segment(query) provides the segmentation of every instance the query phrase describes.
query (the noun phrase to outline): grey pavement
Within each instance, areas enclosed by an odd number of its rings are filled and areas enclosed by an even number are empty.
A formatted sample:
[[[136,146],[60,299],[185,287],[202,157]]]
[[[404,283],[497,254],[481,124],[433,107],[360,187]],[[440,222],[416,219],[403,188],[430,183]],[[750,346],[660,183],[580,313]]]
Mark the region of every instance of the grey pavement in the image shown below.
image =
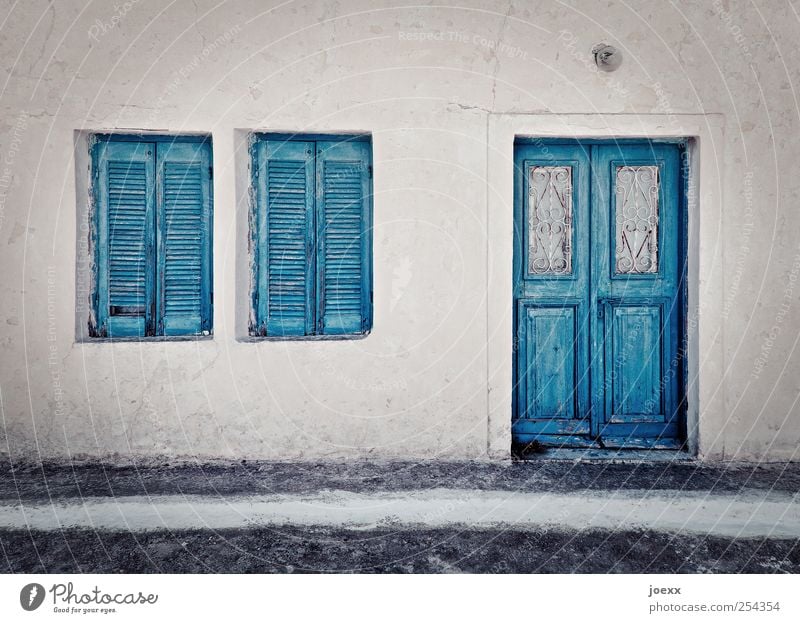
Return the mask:
[[[543,572],[800,572],[800,464],[708,464],[686,460],[642,461],[622,460],[585,460],[540,458],[522,462],[428,461],[227,462],[175,461],[31,463],[0,461],[0,568],[9,572]]]

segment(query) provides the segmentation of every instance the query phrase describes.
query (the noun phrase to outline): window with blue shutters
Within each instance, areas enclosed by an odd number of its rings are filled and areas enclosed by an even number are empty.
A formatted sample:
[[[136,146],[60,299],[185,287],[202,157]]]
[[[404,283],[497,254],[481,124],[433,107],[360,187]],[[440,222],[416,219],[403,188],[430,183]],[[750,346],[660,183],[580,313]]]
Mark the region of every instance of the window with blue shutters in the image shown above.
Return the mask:
[[[92,146],[95,266],[94,316],[90,328],[92,337],[123,338],[210,335],[212,327],[211,251],[212,213],[212,169],[210,140],[205,137],[176,137],[97,135]]]
[[[267,337],[360,336],[370,332],[372,315],[371,216],[371,144],[368,137],[293,136],[255,135],[252,147],[252,182],[255,198],[252,238],[255,245],[253,276],[253,319],[250,326],[250,335]]]

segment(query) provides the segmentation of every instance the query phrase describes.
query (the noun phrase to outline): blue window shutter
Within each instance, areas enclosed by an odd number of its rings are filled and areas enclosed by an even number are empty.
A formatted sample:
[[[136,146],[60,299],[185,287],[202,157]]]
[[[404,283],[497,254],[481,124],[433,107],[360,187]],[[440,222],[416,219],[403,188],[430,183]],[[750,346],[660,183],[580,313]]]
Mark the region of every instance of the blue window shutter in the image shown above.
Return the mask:
[[[302,336],[313,332],[314,319],[312,307],[314,282],[314,144],[310,142],[259,141],[256,145],[257,181],[257,290],[258,294],[257,311],[260,332],[270,336]]]
[[[155,221],[154,188],[155,169],[154,144],[135,142],[99,142],[96,147],[96,179],[98,263],[97,270],[97,334],[106,337],[139,337],[153,334],[155,325],[154,232]]]
[[[164,142],[158,144],[157,167],[158,258],[158,308],[160,312],[158,333],[162,335],[196,335],[210,332],[212,319],[211,304],[211,249],[212,227],[211,153],[207,142]]]
[[[317,259],[318,263],[317,294],[317,332],[328,335],[359,334],[369,330],[371,319],[371,244],[371,200],[369,170],[371,160],[369,143],[354,141],[320,142],[316,143],[317,207]]]

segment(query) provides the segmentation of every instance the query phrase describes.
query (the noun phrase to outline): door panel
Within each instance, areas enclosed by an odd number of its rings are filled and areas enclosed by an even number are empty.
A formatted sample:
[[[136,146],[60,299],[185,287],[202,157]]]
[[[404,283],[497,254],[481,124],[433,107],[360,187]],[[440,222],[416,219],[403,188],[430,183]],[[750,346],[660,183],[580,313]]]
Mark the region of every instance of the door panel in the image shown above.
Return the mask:
[[[515,442],[537,441],[554,445],[610,447],[679,447],[682,429],[681,330],[685,264],[682,239],[683,218],[681,205],[680,150],[679,145],[646,141],[621,143],[575,141],[567,143],[518,144],[515,149],[515,325],[516,339],[513,435]]]
[[[513,427],[515,436],[528,439],[539,438],[560,444],[569,436],[574,444],[582,441],[572,436],[589,434],[588,315],[585,293],[589,285],[589,263],[578,259],[587,256],[589,248],[589,153],[579,145],[527,145],[516,150],[516,191],[521,200],[515,203],[516,212],[515,243],[516,355],[514,363],[517,389],[514,394],[515,414]]]
[[[678,364],[680,307],[679,284],[682,217],[680,207],[679,149],[676,145],[645,142],[641,144],[596,145],[592,153],[592,282],[589,295],[596,307],[592,352],[592,385],[604,390],[593,393],[593,432],[605,446],[633,445],[631,436],[635,435],[638,445],[679,445],[674,424],[677,420],[679,371]]]
[[[563,306],[556,308],[528,308],[528,347],[537,354],[537,365],[528,368],[529,388],[533,398],[533,413],[528,415],[537,418],[573,418],[576,412],[574,382],[576,376],[574,347],[576,343],[575,318],[575,308]]]
[[[663,376],[661,332],[663,328],[662,319],[662,305],[605,303],[604,302],[606,322],[605,330],[606,386],[610,388],[606,402],[606,421],[618,423],[631,422],[652,422],[665,421],[664,410],[664,393],[660,383]]]
[[[574,308],[565,307],[550,309],[528,308],[527,325],[527,344],[529,349],[537,354],[537,365],[528,367],[529,397],[533,399],[529,406],[528,417],[543,418],[571,418],[575,416],[574,391],[575,367],[574,347],[576,334],[575,327]]]
[[[573,419],[579,411],[577,385],[578,371],[577,362],[584,358],[578,347],[581,341],[578,334],[578,305],[566,303],[544,306],[526,301],[520,301],[520,365],[522,370],[520,381],[525,384],[526,401],[521,407],[523,417],[529,419]],[[533,359],[536,365],[531,365]]]

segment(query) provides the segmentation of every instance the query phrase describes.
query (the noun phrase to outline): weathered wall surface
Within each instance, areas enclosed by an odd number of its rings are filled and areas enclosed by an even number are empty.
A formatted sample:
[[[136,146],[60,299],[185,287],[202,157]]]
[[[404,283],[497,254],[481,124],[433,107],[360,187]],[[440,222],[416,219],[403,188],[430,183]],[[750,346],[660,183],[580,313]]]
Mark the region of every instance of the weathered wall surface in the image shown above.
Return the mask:
[[[0,342],[2,346],[0,451],[30,458],[87,455],[196,455],[206,457],[486,457],[491,392],[509,393],[512,379],[491,369],[486,340],[505,342],[511,357],[511,335],[498,335],[489,322],[490,250],[511,249],[511,233],[488,228],[487,131],[493,113],[593,114],[602,120],[621,113],[635,116],[716,113],[725,121],[721,144],[699,146],[715,155],[722,210],[711,235],[696,241],[709,272],[700,276],[698,321],[712,328],[719,350],[696,354],[700,380],[707,368],[720,372],[707,397],[721,404],[723,416],[709,421],[699,441],[703,457],[794,459],[800,439],[800,357],[797,350],[800,307],[799,115],[800,19],[790,2],[671,3],[466,1],[408,8],[395,1],[302,2],[206,1],[99,3],[34,1],[0,6],[0,159]],[[143,129],[213,133],[215,339],[195,342],[90,344],[76,342],[75,319],[87,293],[75,291],[86,271],[80,188],[86,172],[75,158],[76,130]],[[247,203],[240,159],[241,141],[248,129],[304,131],[371,131],[374,143],[374,215],[375,317],[373,333],[363,341],[321,343],[240,341],[245,281]],[[621,70],[607,76],[596,73],[587,53],[600,40],[616,44],[626,56]]]

